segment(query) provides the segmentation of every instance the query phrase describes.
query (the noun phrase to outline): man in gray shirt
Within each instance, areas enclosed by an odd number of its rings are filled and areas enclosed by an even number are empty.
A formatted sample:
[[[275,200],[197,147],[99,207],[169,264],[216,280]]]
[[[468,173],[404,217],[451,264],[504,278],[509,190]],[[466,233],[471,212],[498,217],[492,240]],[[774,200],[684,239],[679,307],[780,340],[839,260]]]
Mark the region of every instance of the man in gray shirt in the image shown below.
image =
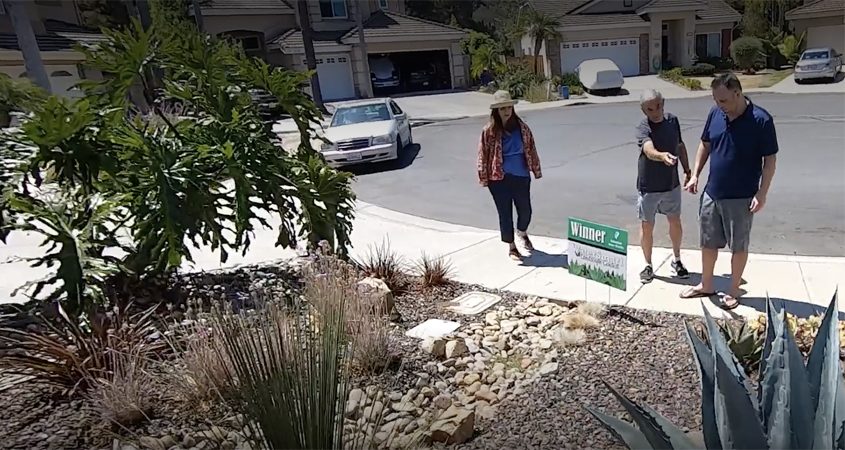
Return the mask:
[[[640,274],[641,283],[650,283],[654,277],[652,262],[653,236],[655,221],[657,213],[667,216],[674,255],[671,267],[675,276],[686,279],[689,274],[680,259],[680,250],[683,232],[680,218],[681,210],[681,187],[677,166],[679,160],[684,170],[686,183],[690,177],[690,172],[687,151],[683,141],[677,117],[664,111],[664,100],[659,92],[648,89],[641,94],[641,109],[646,116],[635,129],[639,153],[637,185],[638,195],[637,209],[641,225],[641,247],[647,264]]]

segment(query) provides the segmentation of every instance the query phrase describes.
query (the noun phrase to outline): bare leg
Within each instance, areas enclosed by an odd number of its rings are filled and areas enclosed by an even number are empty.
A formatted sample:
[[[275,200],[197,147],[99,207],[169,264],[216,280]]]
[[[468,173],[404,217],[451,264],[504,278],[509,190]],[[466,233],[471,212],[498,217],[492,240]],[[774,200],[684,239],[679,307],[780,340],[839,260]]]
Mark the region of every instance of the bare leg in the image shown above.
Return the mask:
[[[680,252],[682,240],[683,232],[680,216],[669,216],[667,217],[669,224],[669,231],[670,237],[672,244],[673,249],[673,253],[676,259],[680,259]]]
[[[714,292],[714,274],[715,266],[718,256],[718,249],[714,249],[702,248],[702,277],[701,282],[698,286],[702,292],[708,292],[706,293]]]
[[[736,252],[732,254],[731,265],[731,286],[728,294],[736,300],[740,294],[740,288],[742,280],[742,276],[748,260],[748,252]]]
[[[641,224],[641,231],[640,242],[644,257],[646,261],[647,265],[652,265],[653,239],[654,223],[650,222],[643,221]]]

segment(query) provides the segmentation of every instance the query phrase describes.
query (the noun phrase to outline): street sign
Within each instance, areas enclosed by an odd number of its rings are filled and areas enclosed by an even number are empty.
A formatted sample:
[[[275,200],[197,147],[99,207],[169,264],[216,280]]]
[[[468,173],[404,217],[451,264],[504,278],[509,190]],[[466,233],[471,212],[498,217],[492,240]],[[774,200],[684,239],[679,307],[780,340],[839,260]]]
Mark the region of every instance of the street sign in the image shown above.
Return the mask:
[[[625,230],[570,217],[568,221],[568,265],[570,274],[585,278],[621,290],[626,290],[627,284],[627,256],[628,234]]]

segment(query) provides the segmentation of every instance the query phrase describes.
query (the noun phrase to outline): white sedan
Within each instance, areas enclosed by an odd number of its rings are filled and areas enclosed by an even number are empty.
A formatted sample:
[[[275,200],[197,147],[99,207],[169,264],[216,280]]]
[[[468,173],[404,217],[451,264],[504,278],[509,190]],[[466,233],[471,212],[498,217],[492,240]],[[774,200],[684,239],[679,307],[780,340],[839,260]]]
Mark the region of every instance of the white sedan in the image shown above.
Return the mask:
[[[575,70],[582,85],[589,91],[605,91],[621,89],[624,83],[623,75],[617,65],[611,59],[593,59],[591,60],[583,61]]]
[[[324,138],[330,142],[321,142],[321,151],[329,164],[334,167],[363,163],[373,163],[398,159],[400,152],[408,145],[413,143],[410,121],[407,115],[391,98],[356,101],[339,105],[333,115],[330,125],[325,131]]]

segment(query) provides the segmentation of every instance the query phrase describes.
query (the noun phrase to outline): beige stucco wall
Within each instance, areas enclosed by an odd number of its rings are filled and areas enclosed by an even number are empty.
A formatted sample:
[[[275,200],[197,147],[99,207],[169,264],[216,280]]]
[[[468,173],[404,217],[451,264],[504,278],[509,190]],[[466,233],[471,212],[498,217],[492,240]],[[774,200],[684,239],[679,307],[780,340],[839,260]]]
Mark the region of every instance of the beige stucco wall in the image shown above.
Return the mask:
[[[296,27],[296,20],[294,14],[279,14],[277,15],[260,15],[218,16],[208,15],[203,17],[205,29],[208,33],[216,35],[221,33],[242,30],[259,32],[264,33],[265,39],[269,39],[274,37],[289,29]]]
[[[713,23],[699,24],[701,23],[695,25],[695,34],[706,33],[720,33],[724,29],[732,29],[734,26],[734,24],[730,22],[726,22],[722,23]]]
[[[790,21],[796,34],[799,34],[805,31],[810,27],[829,26],[840,25],[845,24],[845,14],[842,15],[809,19],[801,19]]]
[[[649,15],[650,25],[650,37],[649,54],[650,72],[655,73],[662,69],[662,39],[663,33],[662,26],[665,21],[669,23],[669,33],[670,57],[675,65],[687,66],[691,65],[694,55],[695,13],[689,12],[656,13]]]
[[[624,38],[637,38],[640,34],[649,32],[649,26],[645,25],[640,27],[611,28],[588,30],[562,30],[563,41],[598,40]]]

